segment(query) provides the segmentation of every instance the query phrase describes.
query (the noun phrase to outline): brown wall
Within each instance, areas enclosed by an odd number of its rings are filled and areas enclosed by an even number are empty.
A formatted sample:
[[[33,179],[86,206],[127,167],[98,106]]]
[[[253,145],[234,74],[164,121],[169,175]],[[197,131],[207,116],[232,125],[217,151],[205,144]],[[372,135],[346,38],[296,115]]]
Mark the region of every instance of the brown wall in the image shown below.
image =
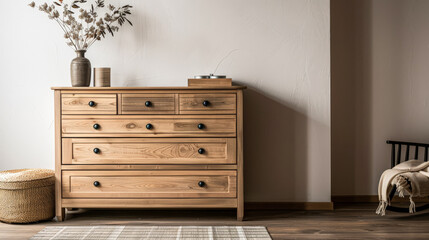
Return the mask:
[[[429,1],[375,0],[331,0],[331,62],[332,156],[332,195],[361,195],[376,194],[378,179],[384,169],[390,166],[390,153],[385,141],[390,139],[429,142]]]

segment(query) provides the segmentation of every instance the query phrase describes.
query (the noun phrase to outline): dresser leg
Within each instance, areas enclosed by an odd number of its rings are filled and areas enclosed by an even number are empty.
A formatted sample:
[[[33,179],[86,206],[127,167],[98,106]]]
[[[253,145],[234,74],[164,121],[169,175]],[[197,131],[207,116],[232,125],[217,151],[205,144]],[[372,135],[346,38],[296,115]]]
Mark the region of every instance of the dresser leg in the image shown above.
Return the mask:
[[[244,215],[244,211],[243,207],[239,207],[238,209],[237,207],[237,221],[243,221]]]
[[[57,216],[57,221],[60,222],[64,221],[65,219],[66,214],[65,212],[65,208],[61,208],[61,210],[58,214],[58,211],[57,214],[56,218]]]

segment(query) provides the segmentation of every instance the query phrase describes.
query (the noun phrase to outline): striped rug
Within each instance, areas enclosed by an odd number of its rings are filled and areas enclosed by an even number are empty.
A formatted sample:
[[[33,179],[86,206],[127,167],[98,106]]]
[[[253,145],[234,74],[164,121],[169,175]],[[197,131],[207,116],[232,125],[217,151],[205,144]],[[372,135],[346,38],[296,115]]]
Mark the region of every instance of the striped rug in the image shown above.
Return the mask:
[[[45,240],[50,239],[73,240],[77,239],[86,240],[109,240],[124,239],[128,240],[135,239],[149,240],[153,239],[164,240],[205,240],[218,240],[220,239],[225,240],[229,239],[240,240],[269,240],[271,238],[265,227],[261,226],[126,226],[107,225],[103,226],[58,226],[46,227],[30,239],[41,239]]]

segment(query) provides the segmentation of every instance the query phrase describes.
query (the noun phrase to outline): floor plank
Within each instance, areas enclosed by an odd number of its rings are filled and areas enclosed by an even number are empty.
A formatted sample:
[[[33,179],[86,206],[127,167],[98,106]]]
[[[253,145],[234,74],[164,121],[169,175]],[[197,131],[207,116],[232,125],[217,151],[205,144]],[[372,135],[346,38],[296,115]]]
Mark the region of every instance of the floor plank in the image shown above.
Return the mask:
[[[334,211],[246,211],[246,221],[240,222],[235,221],[235,211],[229,210],[111,210],[87,210],[81,209],[69,213],[65,222],[48,221],[30,224],[10,224],[0,223],[0,239],[28,239],[46,226],[75,225],[103,225],[107,224],[122,225],[241,225],[266,226],[273,239],[429,239],[429,211],[413,214],[396,213],[388,212],[387,216],[382,217],[375,215],[376,204],[346,204],[337,206]]]

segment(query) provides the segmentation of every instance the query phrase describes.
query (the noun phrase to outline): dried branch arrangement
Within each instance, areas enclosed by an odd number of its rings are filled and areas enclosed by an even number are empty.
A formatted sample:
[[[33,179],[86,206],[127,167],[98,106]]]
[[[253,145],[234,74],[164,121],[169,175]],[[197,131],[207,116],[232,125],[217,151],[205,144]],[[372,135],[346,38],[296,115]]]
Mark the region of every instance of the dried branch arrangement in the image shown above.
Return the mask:
[[[87,3],[87,0],[79,0],[71,1],[70,4],[63,3],[63,0],[54,1],[51,5],[45,3],[36,7],[35,2],[32,2],[28,5],[33,8],[38,8],[39,10],[48,14],[49,19],[56,21],[64,32],[64,38],[66,39],[66,43],[75,50],[86,50],[95,42],[105,37],[107,32],[114,36],[114,32],[118,32],[119,28],[125,24],[126,22],[132,26],[131,21],[126,17],[131,14],[130,10],[133,6],[127,5],[116,7],[110,4],[108,6],[104,17],[99,17],[97,11],[99,11],[105,7],[104,0],[95,0],[94,3]],[[82,5],[87,5],[89,9],[84,9]],[[77,19],[74,17],[76,13]]]

